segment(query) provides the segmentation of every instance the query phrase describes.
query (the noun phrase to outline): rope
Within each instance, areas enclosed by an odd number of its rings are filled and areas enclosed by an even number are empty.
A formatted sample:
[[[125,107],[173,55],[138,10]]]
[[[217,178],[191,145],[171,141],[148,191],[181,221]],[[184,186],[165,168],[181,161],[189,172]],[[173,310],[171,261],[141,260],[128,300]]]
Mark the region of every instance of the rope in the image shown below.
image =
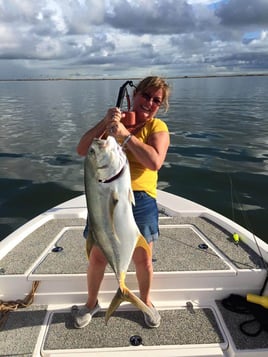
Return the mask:
[[[34,299],[34,296],[40,282],[35,280],[32,284],[32,288],[30,292],[23,300],[19,299],[14,301],[8,301],[4,302],[3,300],[0,300],[0,330],[3,328],[4,324],[7,320],[10,311],[14,311],[20,308],[25,308],[29,306],[33,303]]]

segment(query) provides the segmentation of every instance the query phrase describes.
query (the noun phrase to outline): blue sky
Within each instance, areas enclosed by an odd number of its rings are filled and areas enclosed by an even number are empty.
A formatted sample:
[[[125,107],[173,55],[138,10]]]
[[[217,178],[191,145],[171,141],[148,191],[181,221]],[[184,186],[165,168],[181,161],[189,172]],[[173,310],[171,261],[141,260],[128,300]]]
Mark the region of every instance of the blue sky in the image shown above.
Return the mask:
[[[12,78],[40,78],[53,77],[59,78],[140,77],[151,74],[158,74],[164,76],[205,75],[249,73],[268,73],[268,0],[224,0],[220,1],[202,0],[47,0],[0,0],[0,79]]]

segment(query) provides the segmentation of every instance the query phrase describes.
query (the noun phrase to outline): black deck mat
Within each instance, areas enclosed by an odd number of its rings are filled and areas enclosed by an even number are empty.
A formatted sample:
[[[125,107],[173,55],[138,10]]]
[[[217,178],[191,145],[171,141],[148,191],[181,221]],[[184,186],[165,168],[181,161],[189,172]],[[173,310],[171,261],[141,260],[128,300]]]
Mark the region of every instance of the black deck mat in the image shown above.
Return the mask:
[[[251,337],[247,336],[240,331],[240,324],[245,321],[252,320],[255,316],[248,315],[232,312],[228,310],[222,305],[221,301],[216,301],[217,305],[222,315],[224,321],[229,331],[235,345],[238,350],[268,349],[268,331],[262,331],[259,335],[255,337]],[[252,330],[247,330],[250,332],[254,332],[258,328],[258,324],[251,324]]]

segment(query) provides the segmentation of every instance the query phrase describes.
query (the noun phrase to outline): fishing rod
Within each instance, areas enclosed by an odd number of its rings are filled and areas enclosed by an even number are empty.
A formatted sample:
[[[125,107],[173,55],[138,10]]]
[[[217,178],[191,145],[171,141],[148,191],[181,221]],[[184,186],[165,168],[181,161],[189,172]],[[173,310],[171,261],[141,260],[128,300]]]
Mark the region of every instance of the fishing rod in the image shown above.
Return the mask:
[[[130,100],[129,95],[127,90],[127,86],[134,87],[136,88],[132,81],[127,80],[121,87],[120,87],[116,103],[116,107],[120,109],[121,109],[125,96],[127,100],[127,103],[128,107],[127,111],[123,111],[124,115],[124,118],[121,120],[124,125],[128,128],[132,127],[135,125],[136,121],[135,112],[131,111],[130,110]]]
[[[129,95],[127,90],[127,86],[133,87],[136,88],[136,87],[133,83],[133,81],[127,80],[120,88],[118,94],[116,103],[116,107],[121,110],[125,96],[127,100],[127,103],[128,107],[127,111],[123,111],[124,115],[124,116],[121,120],[121,121],[125,126],[126,128],[130,129],[130,128],[135,126],[136,122],[136,118],[135,113],[134,111],[130,111],[130,100]],[[99,137],[99,139],[103,137],[106,131],[105,129],[104,131]]]
[[[127,81],[120,87],[119,91],[118,96],[116,103],[116,107],[120,109],[122,105],[125,96],[126,96],[128,101],[128,112],[130,109],[130,105],[129,96],[127,90],[127,86],[135,87],[135,84],[134,86],[133,81]]]
[[[268,308],[268,297],[264,297],[263,295],[266,289],[268,282],[268,266],[264,258],[256,237],[253,231],[253,228],[246,214],[243,209],[242,205],[238,197],[238,195],[235,189],[234,188],[232,179],[230,174],[228,174],[229,179],[230,183],[231,194],[232,212],[233,220],[235,220],[234,217],[234,199],[233,190],[235,193],[236,199],[240,207],[241,213],[242,211],[242,216],[250,232],[252,233],[253,239],[258,250],[259,255],[261,259],[262,263],[263,266],[266,271],[266,276],[264,280],[264,282],[260,290],[259,295],[250,294],[246,294],[248,295],[248,301],[258,303],[257,301],[262,299],[259,298],[265,298],[265,303]],[[239,244],[239,236],[236,232],[235,234],[234,232],[233,237],[235,244]]]

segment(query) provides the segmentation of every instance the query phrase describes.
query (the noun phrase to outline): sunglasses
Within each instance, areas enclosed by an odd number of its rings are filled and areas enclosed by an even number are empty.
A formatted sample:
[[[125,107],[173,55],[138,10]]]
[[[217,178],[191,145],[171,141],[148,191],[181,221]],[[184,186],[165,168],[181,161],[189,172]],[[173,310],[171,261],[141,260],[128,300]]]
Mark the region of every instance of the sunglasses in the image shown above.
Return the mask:
[[[151,99],[156,106],[160,106],[162,104],[162,100],[157,97],[152,97],[148,94],[146,92],[142,92],[141,95],[146,101],[151,101]]]

